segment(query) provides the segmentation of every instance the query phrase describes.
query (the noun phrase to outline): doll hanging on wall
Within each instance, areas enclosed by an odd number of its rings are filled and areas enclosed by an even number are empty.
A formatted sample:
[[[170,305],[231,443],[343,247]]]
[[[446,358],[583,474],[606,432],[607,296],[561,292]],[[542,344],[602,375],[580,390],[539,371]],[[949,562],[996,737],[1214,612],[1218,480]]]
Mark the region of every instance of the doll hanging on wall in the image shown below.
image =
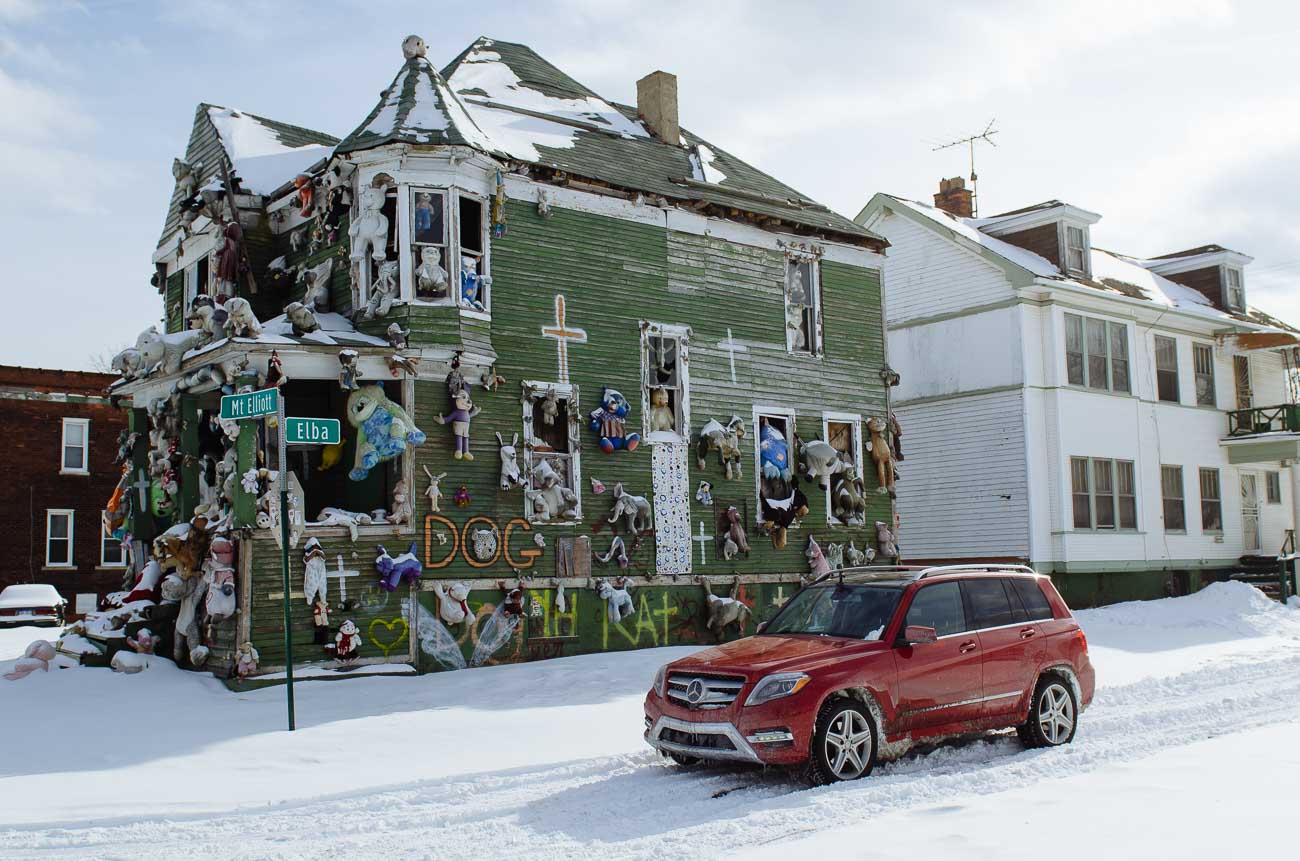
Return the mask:
[[[451,424],[454,437],[454,448],[453,457],[457,459],[474,460],[469,448],[470,421],[481,412],[481,408],[474,405],[467,389],[463,388],[453,394],[453,410],[448,414],[437,417],[442,425]]]

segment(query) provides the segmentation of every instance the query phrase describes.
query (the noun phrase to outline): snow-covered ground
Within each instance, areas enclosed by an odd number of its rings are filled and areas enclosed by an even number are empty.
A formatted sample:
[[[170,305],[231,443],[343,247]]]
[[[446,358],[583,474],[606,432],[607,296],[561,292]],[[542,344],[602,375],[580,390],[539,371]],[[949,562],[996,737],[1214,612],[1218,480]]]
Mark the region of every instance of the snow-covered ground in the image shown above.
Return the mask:
[[[1300,782],[1300,610],[1280,607],[1242,584],[1222,584],[1192,597],[1080,612],[1098,674],[1098,692],[1073,745],[1052,751],[1024,751],[1011,733],[914,754],[855,783],[810,790],[782,772],[732,767],[683,772],[659,759],[642,741],[641,699],[656,666],[689,649],[615,653],[433,675],[311,682],[297,686],[299,731],[285,734],[283,689],[229,693],[209,677],[178,671],[164,660],[135,677],[88,669],[65,670],[0,684],[0,857],[189,858],[727,857],[896,856],[1085,858],[1238,857],[1268,851],[1287,858],[1285,831]],[[0,657],[23,648],[0,638]]]

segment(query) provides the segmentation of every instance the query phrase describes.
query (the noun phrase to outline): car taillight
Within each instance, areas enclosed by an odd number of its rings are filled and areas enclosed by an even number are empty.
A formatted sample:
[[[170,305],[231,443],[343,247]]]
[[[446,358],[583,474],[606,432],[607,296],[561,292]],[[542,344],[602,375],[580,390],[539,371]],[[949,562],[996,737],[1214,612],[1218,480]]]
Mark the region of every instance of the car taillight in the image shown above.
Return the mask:
[[[1075,635],[1079,643],[1082,650],[1086,653],[1088,648],[1086,634],[1082,629],[1077,629]]]

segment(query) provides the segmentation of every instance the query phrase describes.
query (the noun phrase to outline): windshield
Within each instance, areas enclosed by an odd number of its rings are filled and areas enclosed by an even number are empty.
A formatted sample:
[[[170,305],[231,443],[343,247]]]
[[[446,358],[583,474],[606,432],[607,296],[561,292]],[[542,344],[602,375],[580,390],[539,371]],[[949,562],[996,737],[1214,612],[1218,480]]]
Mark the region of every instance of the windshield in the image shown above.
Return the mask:
[[[858,584],[825,584],[804,589],[793,597],[790,601],[764,629],[763,634],[811,634],[872,640],[880,638],[899,601],[903,587],[896,585]]]

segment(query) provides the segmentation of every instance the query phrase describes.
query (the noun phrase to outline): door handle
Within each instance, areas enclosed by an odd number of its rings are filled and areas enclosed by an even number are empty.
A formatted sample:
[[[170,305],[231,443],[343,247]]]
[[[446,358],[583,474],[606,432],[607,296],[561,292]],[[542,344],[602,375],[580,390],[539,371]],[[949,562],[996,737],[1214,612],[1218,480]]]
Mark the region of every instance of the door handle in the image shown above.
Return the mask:
[[[1021,629],[1020,634],[1020,639],[1028,639],[1032,637],[1036,634],[1036,630],[1031,627]]]
[[[961,644],[959,647],[960,654],[965,654],[974,651],[977,647],[977,643],[973,641],[969,641]]]

